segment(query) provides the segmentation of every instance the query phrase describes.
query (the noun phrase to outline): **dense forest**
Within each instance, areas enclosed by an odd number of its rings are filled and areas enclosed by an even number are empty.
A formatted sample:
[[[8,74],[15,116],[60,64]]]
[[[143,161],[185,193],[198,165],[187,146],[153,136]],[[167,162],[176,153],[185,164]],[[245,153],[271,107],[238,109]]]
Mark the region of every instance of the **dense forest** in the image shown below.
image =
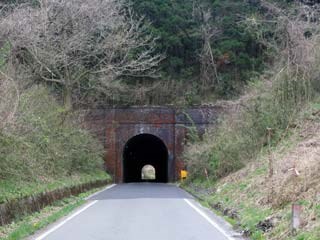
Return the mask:
[[[240,87],[244,85],[251,77],[255,72],[259,72],[263,67],[263,46],[246,29],[245,20],[252,15],[259,14],[259,5],[248,1],[171,1],[168,0],[164,1],[133,1],[133,7],[139,14],[143,16],[152,23],[150,31],[159,38],[157,49],[161,53],[165,53],[166,57],[161,66],[164,72],[166,77],[191,83],[194,83],[194,87],[200,92],[215,92],[224,97],[237,93]]]
[[[34,80],[42,81],[51,87],[52,91],[64,97],[65,105],[120,104],[200,104],[203,96],[210,98],[229,98],[239,94],[247,82],[263,70],[268,58],[266,48],[248,28],[248,19],[265,14],[260,1],[207,1],[203,0],[173,1],[164,1],[120,1],[114,9],[117,13],[119,19],[117,25],[111,25],[107,18],[110,13],[102,14],[108,7],[100,8],[100,12],[89,16],[89,9],[67,9],[59,12],[58,8],[65,4],[58,1],[49,1],[50,8],[40,1],[8,1],[2,4],[2,12],[5,17],[2,22],[3,26],[2,37],[3,44],[9,43],[17,63],[23,68],[28,65],[34,70],[28,74]],[[55,34],[59,34],[59,38],[70,45],[76,36],[82,36],[73,48],[54,45]],[[51,50],[60,51],[60,57],[64,55],[72,60],[72,66],[64,67],[62,62],[52,56]],[[80,12],[88,17],[89,22],[80,19],[87,29],[79,29],[73,23],[79,20],[75,14]],[[102,46],[102,41],[112,43],[107,38],[126,38],[119,46]],[[68,83],[62,83],[56,77],[63,72],[69,72]],[[21,30],[23,34],[19,34],[11,29],[20,27],[24,20],[24,26],[31,25]],[[35,28],[40,21],[45,22],[47,26]],[[131,36],[123,34],[130,29],[134,31]],[[56,47],[56,49],[46,49],[46,43]],[[69,28],[62,28],[63,21],[67,23]],[[25,8],[32,9],[32,14],[25,12]],[[81,72],[80,76],[74,76],[74,71]],[[38,17],[47,14],[47,20]],[[35,56],[31,49],[42,56]],[[95,49],[87,48],[95,44]],[[21,18],[19,23],[14,18]],[[87,36],[81,35],[86,30]],[[95,12],[99,9],[90,9]]]
[[[42,1],[9,0],[1,3],[2,23],[2,45],[11,47],[12,58],[21,70],[29,66],[27,75],[31,77],[31,81],[42,81],[69,106],[117,105],[172,104],[184,105],[197,104],[215,99],[238,97],[248,82],[258,76],[272,61],[272,49],[266,43],[273,35],[273,24],[261,24],[272,17],[265,1],[254,0],[250,1],[218,0],[156,1],[118,1],[112,9],[105,5],[99,9],[70,8],[72,3],[68,4],[67,8],[59,10],[67,2],[49,1],[46,6]],[[110,23],[111,12],[116,13],[118,19],[116,25]],[[275,1],[281,6],[289,7],[294,1]],[[60,61],[64,55],[73,65],[66,66]],[[27,28],[20,29],[22,34],[9,29],[21,28],[22,20]],[[77,13],[86,16],[87,20],[77,18]],[[77,21],[83,23],[84,29],[78,28]],[[118,38],[124,40],[115,44],[111,41]],[[65,46],[56,44],[57,40],[65,42]],[[59,52],[59,56],[53,56],[52,51]],[[32,9],[32,14],[26,12],[25,8]],[[258,32],[254,31],[258,23],[260,27]],[[48,49],[47,45],[54,46],[56,49]],[[41,20],[47,26],[40,25]],[[89,10],[96,13],[90,15]],[[76,43],[74,37],[79,37]],[[108,41],[108,46],[102,45]],[[49,19],[42,19],[45,15]],[[20,22],[13,20],[19,18]]]
[[[182,105],[199,104],[213,99],[238,97],[248,82],[257,77],[272,61],[272,49],[267,43],[273,36],[273,24],[264,24],[273,17],[266,1],[202,0],[172,1],[167,0],[161,1],[118,1],[110,10],[110,1],[98,10],[90,6],[72,9],[72,2],[49,1],[46,5],[43,1],[11,1],[7,0],[0,5],[2,16],[2,26],[1,39],[3,48],[9,47],[11,51],[11,59],[15,66],[19,66],[19,71],[29,71],[24,74],[30,77],[30,81],[43,82],[70,108],[72,104],[79,107],[88,106],[114,105],[175,104]],[[275,1],[281,6],[289,7],[293,1]],[[110,22],[111,12],[118,16],[114,24]],[[62,58],[71,62],[67,67]],[[79,14],[87,18],[78,19]],[[115,44],[116,39],[124,39]],[[259,32],[255,29],[259,24]],[[25,9],[33,10],[27,13]],[[54,56],[54,52],[60,53]],[[83,28],[78,28],[82,24]]]

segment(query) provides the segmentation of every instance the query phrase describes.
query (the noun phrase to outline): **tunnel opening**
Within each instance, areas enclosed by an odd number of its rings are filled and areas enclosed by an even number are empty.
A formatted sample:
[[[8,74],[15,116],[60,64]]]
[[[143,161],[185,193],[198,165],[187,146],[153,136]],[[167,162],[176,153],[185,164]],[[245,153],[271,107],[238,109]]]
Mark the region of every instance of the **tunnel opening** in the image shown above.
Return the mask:
[[[155,168],[151,165],[145,165],[141,170],[141,178],[142,182],[143,180],[148,181],[157,179],[156,178],[156,172]]]
[[[141,134],[131,138],[125,145],[123,153],[123,182],[127,183],[132,182],[143,182],[147,181],[156,182],[168,182],[168,151],[166,146],[163,141],[159,138],[153,135],[149,134]],[[155,173],[155,177],[152,179],[144,179],[142,176],[142,169],[147,165],[153,166]]]

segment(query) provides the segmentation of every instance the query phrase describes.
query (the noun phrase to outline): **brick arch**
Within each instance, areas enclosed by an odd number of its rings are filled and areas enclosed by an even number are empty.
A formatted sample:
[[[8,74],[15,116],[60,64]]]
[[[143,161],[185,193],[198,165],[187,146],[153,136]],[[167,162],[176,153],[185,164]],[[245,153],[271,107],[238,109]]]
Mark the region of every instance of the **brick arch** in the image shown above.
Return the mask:
[[[89,114],[86,116],[85,127],[90,130],[98,136],[104,144],[106,152],[105,157],[105,165],[106,169],[113,177],[115,182],[120,183],[124,181],[123,158],[123,150],[128,140],[135,136],[142,134],[151,134],[161,139],[166,146],[168,151],[168,182],[173,182],[179,178],[180,169],[184,168],[184,163],[182,157],[183,147],[189,128],[195,127],[200,135],[210,126],[214,125],[218,117],[222,110],[220,107],[209,107],[201,106],[187,109],[179,109],[167,107],[139,107],[100,109],[91,110]]]

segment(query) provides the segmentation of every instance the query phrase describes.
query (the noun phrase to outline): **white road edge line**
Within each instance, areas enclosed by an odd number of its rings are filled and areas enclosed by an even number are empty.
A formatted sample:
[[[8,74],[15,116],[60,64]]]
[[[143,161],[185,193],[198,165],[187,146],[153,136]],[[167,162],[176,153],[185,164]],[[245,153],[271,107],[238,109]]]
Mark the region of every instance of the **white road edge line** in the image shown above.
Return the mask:
[[[88,200],[93,197],[101,193],[102,192],[107,190],[115,186],[116,186],[116,184],[112,184],[99,191],[90,195],[91,196],[86,197],[85,200]]]
[[[229,240],[233,240],[235,239],[228,234],[227,234],[225,230],[223,229],[214,221],[201,210],[196,206],[188,199],[184,199],[185,202],[191,207],[199,214],[204,218],[215,228],[220,232]]]
[[[48,236],[50,234],[55,231],[61,227],[66,223],[84,211],[98,202],[98,200],[96,200],[87,205],[83,208],[78,211],[63,221],[46,232],[40,236],[35,239],[36,240],[41,240]]]
[[[56,225],[38,237],[34,239],[37,240],[42,240],[50,234],[52,233],[74,218],[98,202],[98,200],[95,200],[90,203],[86,205],[82,208],[80,209],[76,212],[64,220],[57,225]],[[108,186],[104,189],[88,197],[92,197],[102,192],[103,191],[107,190],[117,185],[115,184],[111,184],[113,185]],[[88,198],[84,199],[87,200],[87,199]]]

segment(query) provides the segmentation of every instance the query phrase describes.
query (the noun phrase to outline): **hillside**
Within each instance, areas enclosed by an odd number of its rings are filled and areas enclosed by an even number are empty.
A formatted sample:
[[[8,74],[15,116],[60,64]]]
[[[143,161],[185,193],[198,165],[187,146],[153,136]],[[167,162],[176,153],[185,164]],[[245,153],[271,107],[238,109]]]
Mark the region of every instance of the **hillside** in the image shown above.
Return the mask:
[[[276,39],[287,38],[285,42],[276,49],[278,53],[278,59],[264,74],[260,75],[259,80],[251,83],[247,90],[246,94],[236,101],[220,102],[227,108],[225,116],[221,120],[218,127],[207,132],[202,139],[189,144],[185,153],[185,158],[191,175],[185,186],[197,195],[206,203],[228,217],[230,221],[252,239],[319,239],[319,126],[319,49],[320,45],[317,39],[319,25],[313,21],[305,21],[311,12],[312,18],[319,15],[316,5],[310,8],[300,4],[292,5],[287,13],[270,2],[264,2],[264,6],[277,16],[279,25],[275,28],[282,29]],[[302,210],[300,226],[293,231],[291,226],[292,218],[291,208],[294,204],[298,205]]]
[[[252,239],[284,239],[315,240],[320,238],[320,211],[319,187],[320,180],[319,167],[320,141],[319,136],[320,130],[319,101],[306,107],[288,130],[287,135],[276,145],[262,149],[254,159],[249,160],[242,169],[214,182],[202,180],[194,180],[186,186],[207,204],[225,216],[234,226]],[[294,202],[302,206],[301,226],[296,233],[292,234],[292,227],[291,206]]]

